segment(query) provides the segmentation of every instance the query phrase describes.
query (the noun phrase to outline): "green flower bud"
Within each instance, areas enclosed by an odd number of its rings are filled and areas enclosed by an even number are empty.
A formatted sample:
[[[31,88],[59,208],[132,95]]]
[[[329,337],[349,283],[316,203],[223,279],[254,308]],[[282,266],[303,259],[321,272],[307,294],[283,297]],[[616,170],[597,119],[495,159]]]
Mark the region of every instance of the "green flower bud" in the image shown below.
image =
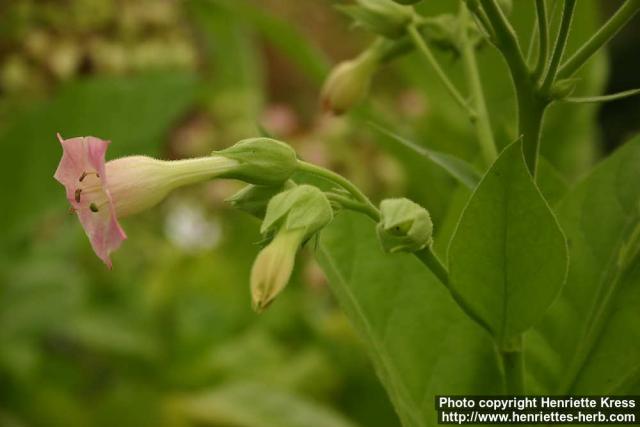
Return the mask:
[[[270,200],[277,194],[294,186],[293,182],[287,180],[286,184],[269,186],[265,185],[248,185],[230,197],[226,199],[234,208],[247,213],[260,219],[264,218],[267,206]]]
[[[259,253],[252,267],[250,283],[251,283],[251,289],[252,305],[255,311],[259,313],[265,310],[277,296],[287,285],[291,276],[295,263],[295,257],[298,249],[303,241],[304,230],[300,229],[293,230],[284,230],[278,233],[272,241],[263,249]]]
[[[383,52],[382,47],[386,44],[381,41],[375,43],[368,49],[364,51],[356,58],[342,62],[333,68],[326,80],[321,91],[321,104],[324,110],[337,115],[343,114],[363,99],[368,93],[373,75],[377,71]]]
[[[268,205],[261,231],[265,235],[275,235],[271,241],[258,255],[252,268],[251,277],[251,292],[254,309],[259,312],[264,310],[286,286],[290,278],[295,262],[295,255],[302,244],[332,220],[333,214],[329,201],[321,190],[309,185],[300,185],[278,194],[272,198]]]
[[[308,240],[314,234],[329,223],[333,218],[333,213],[330,202],[322,191],[312,185],[299,185],[278,194],[271,199],[267,207],[266,213],[261,228],[261,233],[267,235],[281,229],[291,230],[296,229],[304,229],[304,240]]]
[[[237,161],[239,165],[222,176],[228,178],[238,179],[252,184],[265,185],[281,184],[288,180],[297,169],[297,159],[295,151],[287,144],[273,139],[261,137],[242,140],[230,147],[213,153],[213,154]]]
[[[350,6],[340,6],[339,9],[348,15],[354,20],[355,24],[362,27],[371,32],[390,38],[399,38],[405,34],[406,27],[413,19],[413,10],[408,7],[400,5],[391,0],[356,0],[357,4]]]
[[[392,253],[401,251],[414,252],[419,250],[431,244],[432,240],[433,225],[429,214],[427,210],[419,205],[405,198],[398,199],[386,199],[381,202],[380,207],[381,219],[377,226],[377,234],[384,250]]]
[[[411,5],[419,3],[419,2],[423,0],[393,0],[397,3],[404,5]]]

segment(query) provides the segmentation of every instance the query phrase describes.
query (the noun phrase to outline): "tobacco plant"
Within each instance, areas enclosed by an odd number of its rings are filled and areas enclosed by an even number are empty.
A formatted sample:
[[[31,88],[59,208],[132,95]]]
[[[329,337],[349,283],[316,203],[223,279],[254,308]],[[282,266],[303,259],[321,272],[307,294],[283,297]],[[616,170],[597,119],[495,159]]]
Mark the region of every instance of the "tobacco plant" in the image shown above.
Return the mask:
[[[110,253],[127,237],[118,219],[151,208],[176,187],[210,179],[238,179],[249,185],[228,200],[232,205],[261,219],[262,247],[251,272],[251,290],[254,308],[261,313],[288,284],[297,253],[306,243],[317,257],[338,300],[367,345],[377,371],[404,426],[435,425],[434,395],[448,394],[639,394],[640,382],[640,138],[631,139],[570,189],[563,187],[552,167],[540,157],[545,115],[552,103],[602,103],[637,94],[638,89],[604,96],[572,97],[581,68],[640,10],[640,0],[626,0],[602,26],[573,53],[566,50],[577,0],[535,1],[536,19],[530,46],[524,46],[510,23],[511,1],[461,0],[456,13],[427,17],[411,5],[420,1],[361,0],[339,7],[358,26],[376,37],[361,54],[336,66],[329,75],[320,96],[322,107],[336,115],[355,110],[379,131],[415,150],[415,155],[427,158],[459,183],[461,200],[451,233],[439,233],[426,207],[400,196],[375,204],[353,183],[337,173],[300,159],[289,145],[266,136],[245,140],[207,157],[166,162],[138,155],[105,162],[107,142],[95,137],[59,138],[65,152],[55,177],[60,181],[98,256],[111,267]],[[419,53],[459,108],[459,121],[471,123],[480,155],[474,164],[447,153],[425,150],[376,123],[375,115],[356,108],[369,91],[378,68],[411,52]],[[516,101],[517,123],[507,145],[498,142],[476,56],[480,49],[497,49],[508,69]],[[466,86],[455,85],[434,53],[435,49],[452,53],[464,71]],[[560,16],[557,31],[553,31],[554,16]]]

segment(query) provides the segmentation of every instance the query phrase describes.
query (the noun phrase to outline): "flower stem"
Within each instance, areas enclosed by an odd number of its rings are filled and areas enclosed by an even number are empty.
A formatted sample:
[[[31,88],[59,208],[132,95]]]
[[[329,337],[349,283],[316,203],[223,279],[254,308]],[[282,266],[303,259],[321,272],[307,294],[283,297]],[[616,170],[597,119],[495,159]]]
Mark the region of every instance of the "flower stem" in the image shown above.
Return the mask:
[[[606,23],[581,47],[561,66],[558,72],[558,78],[562,79],[571,77],[606,43],[640,10],[640,0],[627,0]]]
[[[365,194],[353,183],[344,177],[332,171],[313,164],[298,160],[298,169],[301,171],[307,172],[334,183],[345,189],[358,201],[365,205],[370,212],[378,212],[377,208],[373,204]]]
[[[546,6],[546,0],[536,0],[536,10],[538,27],[539,46],[538,59],[533,74],[536,78],[540,76],[544,70],[546,63],[548,52],[548,20]]]
[[[558,70],[567,42],[571,25],[571,23],[576,4],[576,0],[565,0],[563,13],[559,31],[551,58],[541,89],[543,93],[548,93],[548,92],[556,79]]]
[[[436,73],[446,88],[457,103],[468,113],[471,118],[475,117],[475,113],[469,106],[467,102],[446,74],[438,62],[430,49],[417,29],[415,25],[412,24],[407,27],[407,31],[409,35],[416,47],[427,60],[434,69]]]
[[[461,42],[461,49],[463,64],[472,97],[474,111],[476,112],[476,116],[473,122],[484,160],[487,165],[491,165],[497,156],[497,151],[483,90],[482,84],[476,58],[474,47],[468,36],[467,29],[467,24],[469,16],[467,8],[464,2],[461,2],[459,16],[461,32],[460,38]]]
[[[338,194],[331,192],[327,192],[326,195],[329,200],[337,203],[343,208],[362,213],[368,216],[373,220],[377,222],[380,220],[380,214],[377,209],[373,209],[368,205],[354,200],[348,197]]]

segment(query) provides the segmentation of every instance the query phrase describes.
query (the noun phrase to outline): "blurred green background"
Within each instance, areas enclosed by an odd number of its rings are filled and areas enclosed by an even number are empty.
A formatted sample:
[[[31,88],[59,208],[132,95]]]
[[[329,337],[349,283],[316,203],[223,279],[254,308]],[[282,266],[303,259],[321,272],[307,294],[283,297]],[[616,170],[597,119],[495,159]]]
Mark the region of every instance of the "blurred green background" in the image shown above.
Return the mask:
[[[475,161],[477,152],[471,128],[420,57],[412,54],[385,67],[376,80],[371,101],[348,118],[327,117],[318,110],[318,91],[332,63],[354,56],[372,37],[349,27],[348,19],[333,10],[330,0],[5,0],[0,3],[0,229],[0,426],[236,426],[240,427],[395,426],[399,424],[357,337],[331,296],[310,247],[301,254],[292,283],[271,308],[259,317],[251,311],[248,287],[249,268],[258,250],[259,222],[224,205],[224,199],[241,187],[237,182],[215,182],[178,191],[156,209],[122,222],[129,238],[113,257],[114,269],[109,272],[93,253],[75,216],[68,214],[63,189],[51,178],[61,153],[54,133],[68,137],[92,135],[113,141],[108,158],[134,153],[173,158],[198,156],[258,134],[260,128],[294,145],[301,157],[348,175],[375,199],[405,194],[431,209],[438,231],[438,249],[442,252],[467,193],[435,166],[370,129],[366,121],[373,120],[418,143]],[[639,97],[604,106],[554,106],[547,118],[543,146],[548,171],[560,182],[572,183],[603,155],[637,131],[640,120]],[[609,57],[599,56],[582,73],[577,93],[590,95],[640,86],[638,18],[611,45]],[[503,147],[513,137],[513,100],[504,65],[493,49],[483,46],[479,54],[495,131]],[[581,0],[569,49],[574,49],[619,2]],[[517,1],[512,17],[525,46],[532,27],[532,2]],[[456,10],[455,1],[435,0],[421,6],[426,15]],[[455,80],[463,84],[455,55],[444,50],[438,54]]]

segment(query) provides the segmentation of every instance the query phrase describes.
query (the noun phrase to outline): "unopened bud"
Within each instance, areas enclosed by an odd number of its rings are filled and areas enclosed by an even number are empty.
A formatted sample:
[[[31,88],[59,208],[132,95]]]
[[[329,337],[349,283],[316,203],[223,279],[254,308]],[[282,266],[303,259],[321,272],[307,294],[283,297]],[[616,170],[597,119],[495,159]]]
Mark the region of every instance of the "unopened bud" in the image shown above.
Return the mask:
[[[322,191],[310,185],[300,185],[280,193],[273,197],[269,203],[261,229],[262,233],[268,236],[273,235],[273,239],[258,255],[253,266],[251,276],[251,291],[254,310],[262,312],[286,286],[290,278],[295,262],[295,256],[300,246],[314,234],[329,223],[333,217],[332,209],[328,200]]]
[[[366,96],[369,90],[372,78],[379,65],[380,59],[378,52],[378,44],[374,44],[371,48],[363,52],[356,58],[342,62],[335,66],[325,81],[321,93],[321,104],[324,110],[339,116],[352,108]]]
[[[248,185],[227,199],[226,199],[234,208],[247,213],[260,219],[264,217],[268,203],[274,196],[283,191],[294,186],[293,182],[289,181],[284,184],[271,186],[263,185]]]
[[[405,34],[407,25],[413,20],[413,12],[411,8],[398,4],[391,0],[356,0],[356,4],[348,6],[340,6],[339,9],[348,15],[354,20],[355,24],[364,28],[369,31],[390,38],[399,38]]]
[[[305,229],[304,240],[308,240],[311,236],[329,223],[333,218],[333,213],[330,202],[322,191],[312,185],[299,185],[276,195],[269,202],[261,228],[261,233],[269,234],[281,229],[291,230],[296,229]]]
[[[269,138],[260,137],[242,140],[228,148],[213,154],[237,161],[239,163],[237,167],[223,175],[223,177],[239,179],[248,183],[262,185],[270,185],[281,184],[288,180],[297,169],[297,159],[295,151],[288,144]]]
[[[419,205],[405,198],[398,199],[387,199],[382,201],[380,205],[381,218],[377,226],[377,233],[382,246],[385,251],[393,253],[401,251],[414,252],[419,250],[431,244],[432,240],[433,225],[428,211]]]

